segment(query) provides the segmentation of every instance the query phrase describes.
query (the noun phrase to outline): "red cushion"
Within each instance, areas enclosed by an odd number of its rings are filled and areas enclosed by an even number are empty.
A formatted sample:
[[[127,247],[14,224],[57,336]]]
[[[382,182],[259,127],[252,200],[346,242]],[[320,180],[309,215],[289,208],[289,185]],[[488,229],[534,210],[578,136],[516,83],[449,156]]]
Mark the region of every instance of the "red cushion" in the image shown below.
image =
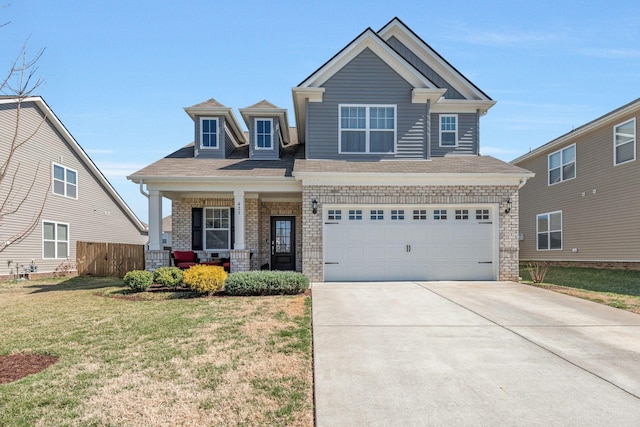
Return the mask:
[[[194,265],[197,265],[197,263],[193,262],[180,262],[176,263],[177,268],[186,269]]]
[[[176,264],[184,262],[195,262],[196,257],[194,251],[174,251],[174,257]]]

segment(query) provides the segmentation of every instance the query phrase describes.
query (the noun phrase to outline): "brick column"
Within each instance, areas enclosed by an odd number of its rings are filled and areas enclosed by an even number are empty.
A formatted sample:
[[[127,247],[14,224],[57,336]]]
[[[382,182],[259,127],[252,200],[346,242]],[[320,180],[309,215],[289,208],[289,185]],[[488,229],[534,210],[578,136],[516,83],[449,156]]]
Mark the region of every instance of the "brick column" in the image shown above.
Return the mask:
[[[166,250],[145,250],[145,270],[153,272],[158,268],[170,265],[170,251]]]
[[[231,266],[230,271],[231,273],[250,270],[250,250],[243,250],[235,249],[230,251]]]

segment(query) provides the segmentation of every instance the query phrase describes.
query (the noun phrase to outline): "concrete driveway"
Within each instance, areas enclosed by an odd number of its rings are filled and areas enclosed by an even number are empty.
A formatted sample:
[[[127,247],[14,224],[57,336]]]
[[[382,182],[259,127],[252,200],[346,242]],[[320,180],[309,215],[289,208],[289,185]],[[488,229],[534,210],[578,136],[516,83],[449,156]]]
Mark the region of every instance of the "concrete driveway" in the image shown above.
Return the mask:
[[[640,426],[640,315],[525,285],[508,282],[400,282],[396,283],[337,283],[312,285],[316,416],[318,426],[426,426],[445,425]]]

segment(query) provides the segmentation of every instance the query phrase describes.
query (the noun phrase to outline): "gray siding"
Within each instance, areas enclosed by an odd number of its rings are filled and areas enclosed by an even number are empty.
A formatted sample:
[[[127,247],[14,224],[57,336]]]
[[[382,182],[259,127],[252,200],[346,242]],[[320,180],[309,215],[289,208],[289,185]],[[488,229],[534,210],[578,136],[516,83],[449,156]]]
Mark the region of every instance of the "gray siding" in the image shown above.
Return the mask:
[[[255,144],[255,118],[252,116],[250,120],[249,131],[250,148],[249,150],[251,159],[256,160],[273,160],[279,158],[280,137],[279,126],[278,118],[271,118],[272,122],[273,144],[271,149],[256,149]],[[259,119],[269,119],[269,117],[263,116],[258,116]]]
[[[194,157],[207,158],[225,158],[226,138],[226,134],[224,125],[225,123],[225,118],[220,116],[206,116],[202,116],[202,117],[208,117],[217,118],[218,122],[218,148],[201,148],[201,134],[200,129],[201,123],[201,115],[197,116],[195,121],[194,152]]]
[[[440,122],[440,113],[431,113],[431,157],[440,157],[449,154],[478,154],[478,113],[458,113],[458,147],[440,147],[440,136],[439,132]]]
[[[232,141],[232,137],[229,137],[228,133],[225,129],[224,133],[225,137],[225,157],[227,156],[234,151],[236,147],[235,146]]]
[[[637,193],[640,180],[640,159],[617,166],[613,166],[613,127],[633,117],[629,115],[612,123],[603,124],[587,134],[564,143],[559,150],[576,142],[576,178],[548,186],[548,155],[556,150],[549,151],[517,164],[537,174],[520,191],[520,231],[525,238],[520,243],[520,259],[525,260],[603,261],[640,261],[640,198]],[[563,250],[536,251],[536,215],[554,211],[562,211],[563,229]],[[638,143],[640,115],[636,112],[636,144]],[[577,248],[578,252],[572,252],[572,248]]]
[[[423,104],[411,104],[412,86],[408,83],[370,50],[366,49],[323,84],[325,91],[322,103],[308,103],[307,128],[307,158],[312,159],[379,160],[377,159],[401,158],[422,159],[426,158],[426,123],[427,107]],[[397,153],[386,155],[367,154],[353,155],[338,154],[338,104],[392,104],[397,106]]]
[[[4,218],[0,231],[0,239],[5,239],[26,227],[29,222],[35,217],[46,198],[41,220],[31,235],[21,243],[11,246],[0,254],[0,274],[8,274],[6,261],[10,259],[16,263],[28,265],[33,259],[41,272],[52,272],[62,263],[64,259],[42,259],[42,220],[69,224],[69,260],[76,265],[76,240],[141,244],[146,243],[147,237],[142,235],[138,229],[80,159],[70,148],[66,142],[47,120],[35,134],[32,140],[16,152],[15,161],[11,167],[12,172],[20,164],[19,172],[16,176],[15,188],[22,194],[27,191],[35,178],[35,185],[21,209],[19,215],[11,215]],[[53,194],[50,188],[53,162],[77,171],[77,200]],[[15,105],[0,105],[0,158],[6,159],[9,143],[7,138],[13,135],[15,119]],[[24,104],[20,123],[24,134],[31,132],[42,122],[43,116],[35,104]],[[0,200],[6,200],[8,189],[8,182],[3,182],[0,186]]]
[[[463,95],[461,94],[430,67],[420,59],[408,48],[395,37],[392,37],[386,42],[406,60],[416,68],[439,88],[446,88],[447,90],[444,97],[448,99],[465,99]]]

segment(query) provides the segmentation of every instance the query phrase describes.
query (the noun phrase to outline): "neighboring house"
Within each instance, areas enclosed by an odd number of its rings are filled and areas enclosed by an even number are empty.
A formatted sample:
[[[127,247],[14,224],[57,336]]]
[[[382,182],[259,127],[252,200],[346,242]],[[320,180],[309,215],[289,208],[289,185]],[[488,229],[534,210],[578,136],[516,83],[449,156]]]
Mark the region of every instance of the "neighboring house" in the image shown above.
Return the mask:
[[[163,247],[172,247],[172,216],[168,215],[162,219],[162,243]]]
[[[129,176],[132,181],[146,186],[149,193],[150,249],[147,253],[148,270],[169,263],[169,253],[161,249],[161,197],[172,199],[173,250],[195,250],[201,258],[231,256],[233,271],[263,268],[303,271],[313,281],[376,280],[518,279],[518,189],[532,173],[494,158],[479,155],[479,120],[495,103],[396,17],[377,32],[367,29],[292,90],[296,128],[289,128],[289,112],[264,100],[238,111],[249,131],[246,136],[232,110],[213,99],[184,109],[194,122],[195,142]]]
[[[19,141],[29,140],[16,150],[7,174],[0,184],[0,203],[8,201],[3,212],[7,212],[29,193],[17,213],[4,216],[0,225],[0,241],[3,246],[10,242],[33,222],[37,221],[35,228],[24,240],[8,245],[1,253],[0,275],[8,275],[7,261],[12,260],[15,274],[15,265],[30,265],[32,260],[38,268],[38,273],[51,273],[63,264],[76,266],[76,241],[109,242],[143,244],[147,241],[146,229],[41,97],[30,97],[23,100],[18,111],[19,102],[14,97],[0,97],[0,158],[5,161],[10,150],[16,127],[16,118],[19,113]]]
[[[638,128],[640,121],[640,98],[549,142],[512,161],[513,164],[533,171],[536,175],[521,192],[520,217],[520,256],[522,260],[562,261],[585,266],[607,266],[630,267],[629,263],[640,263],[640,198],[637,193],[640,180],[640,164],[637,159]]]

